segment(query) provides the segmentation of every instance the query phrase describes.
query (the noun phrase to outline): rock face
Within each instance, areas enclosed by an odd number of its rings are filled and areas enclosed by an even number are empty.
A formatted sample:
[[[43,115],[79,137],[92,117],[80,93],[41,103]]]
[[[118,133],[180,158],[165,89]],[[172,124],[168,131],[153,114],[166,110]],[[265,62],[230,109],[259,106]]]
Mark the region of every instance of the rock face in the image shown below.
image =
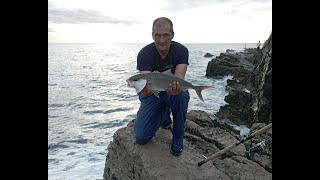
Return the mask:
[[[251,49],[247,49],[243,52],[233,54],[227,53],[222,53],[217,57],[211,60],[208,64],[206,72],[206,76],[213,77],[231,75],[235,78],[228,80],[226,89],[230,94],[224,98],[228,104],[220,108],[220,109],[216,116],[222,119],[227,119],[238,124],[244,124],[250,126],[254,123],[261,122],[268,123],[272,121],[272,33],[268,39],[264,44],[263,48],[260,51],[255,48]]]
[[[206,76],[221,76],[232,75],[238,77],[239,79],[248,78],[253,70],[254,70],[253,58],[259,58],[258,55],[260,54],[251,54],[242,52],[239,52],[235,53],[222,53],[218,56],[210,61],[208,64],[206,72]]]
[[[172,135],[170,130],[159,129],[155,136],[150,142],[145,145],[139,145],[134,142],[133,127],[125,127],[120,129],[114,134],[114,138],[108,147],[108,154],[106,158],[105,168],[103,177],[106,179],[121,180],[132,179],[147,180],[151,179],[160,180],[167,180],[171,179],[180,180],[204,180],[219,179],[223,180],[236,179],[272,179],[272,169],[271,156],[265,155],[255,154],[255,158],[247,158],[245,144],[241,144],[226,154],[214,161],[210,161],[200,167],[196,164],[203,159],[203,155],[208,156],[216,152],[226,146],[230,144],[238,141],[240,137],[236,134],[223,127],[218,126],[205,112],[199,111],[189,111],[185,125],[184,150],[181,156],[177,157],[171,155],[169,151]]]
[[[262,49],[262,55],[263,53],[262,59],[256,67],[251,77],[251,80],[255,95],[253,101],[253,109],[256,110],[254,116],[256,122],[260,121],[263,122],[268,122],[272,120],[272,35],[270,35],[269,39],[264,43],[264,47]]]

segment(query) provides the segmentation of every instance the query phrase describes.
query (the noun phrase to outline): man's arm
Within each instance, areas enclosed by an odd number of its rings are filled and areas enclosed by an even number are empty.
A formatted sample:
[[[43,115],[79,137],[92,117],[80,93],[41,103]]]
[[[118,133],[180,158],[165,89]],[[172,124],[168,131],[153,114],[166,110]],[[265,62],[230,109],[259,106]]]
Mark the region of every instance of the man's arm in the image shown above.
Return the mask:
[[[189,65],[185,64],[178,64],[176,67],[175,72],[175,76],[180,77],[178,78],[184,79],[185,77],[186,72],[187,70],[187,66]]]
[[[140,74],[149,73],[151,73],[151,71],[139,71]]]
[[[171,83],[167,89],[168,96],[169,95],[178,95],[181,91],[182,90],[180,84],[177,82],[173,82],[172,85]],[[178,64],[176,67],[175,72],[175,76],[177,76],[179,78],[184,79],[185,77],[186,72],[187,70],[187,66],[189,65],[185,64]]]

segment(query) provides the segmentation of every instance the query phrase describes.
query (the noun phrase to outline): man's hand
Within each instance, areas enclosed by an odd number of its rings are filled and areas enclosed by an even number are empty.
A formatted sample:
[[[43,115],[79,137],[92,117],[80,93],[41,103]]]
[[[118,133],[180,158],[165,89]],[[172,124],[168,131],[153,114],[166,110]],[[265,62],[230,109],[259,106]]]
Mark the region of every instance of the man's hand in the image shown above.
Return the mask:
[[[140,93],[139,91],[139,95],[142,96],[146,96],[152,94],[152,91],[148,88],[145,86],[141,91]]]
[[[175,81],[172,82],[174,83],[169,84],[169,86],[166,90],[169,96],[170,95],[176,95],[180,94],[181,90],[182,90],[180,85],[179,82]]]

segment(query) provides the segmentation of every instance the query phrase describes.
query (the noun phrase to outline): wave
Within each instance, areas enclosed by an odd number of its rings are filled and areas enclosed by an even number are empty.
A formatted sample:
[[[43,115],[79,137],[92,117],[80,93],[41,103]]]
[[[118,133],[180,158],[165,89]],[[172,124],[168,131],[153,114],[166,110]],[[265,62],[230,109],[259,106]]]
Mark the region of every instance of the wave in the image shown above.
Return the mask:
[[[85,114],[107,114],[115,112],[123,111],[127,111],[133,109],[131,108],[114,108],[116,109],[107,110],[103,111],[105,110],[100,110],[86,111],[82,112]]]
[[[53,143],[48,146],[48,150],[60,149],[64,148],[68,148],[69,146],[62,144],[60,144],[64,142],[59,142],[61,143]]]
[[[89,128],[98,128],[103,129],[108,128],[119,127],[125,124],[127,122],[119,121],[110,121],[112,122],[100,123],[89,123],[93,125],[88,126],[88,124],[83,125],[84,127]]]
[[[48,118],[56,118],[60,116],[51,115],[48,115]]]
[[[56,143],[52,143],[48,145],[48,150],[52,150],[61,149],[68,148],[71,146],[64,144],[67,143],[83,144],[87,144],[88,143],[88,139],[78,138],[80,139],[78,139],[63,141]]]
[[[48,107],[53,108],[60,107],[64,107],[65,105],[66,104],[61,104],[55,103],[53,104],[48,104]]]
[[[85,144],[89,141],[86,139],[80,138],[79,139],[64,141],[62,142],[67,142],[79,144]]]
[[[58,164],[60,160],[56,159],[52,158],[54,159],[50,159],[49,157],[48,162],[49,163],[54,164]]]
[[[68,107],[73,105],[77,103],[71,102],[68,103],[56,103],[48,104],[48,108],[55,108],[64,107]]]

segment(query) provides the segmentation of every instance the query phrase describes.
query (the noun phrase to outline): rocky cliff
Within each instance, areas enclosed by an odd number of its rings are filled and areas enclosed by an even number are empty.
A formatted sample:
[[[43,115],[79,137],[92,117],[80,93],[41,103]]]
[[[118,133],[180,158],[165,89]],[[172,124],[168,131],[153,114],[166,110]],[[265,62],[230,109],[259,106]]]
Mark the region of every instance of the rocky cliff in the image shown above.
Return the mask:
[[[210,61],[208,64],[206,72],[206,76],[213,77],[232,75],[234,79],[228,80],[226,89],[230,94],[224,98],[228,104],[220,109],[216,116],[222,119],[227,119],[238,124],[245,124],[250,126],[254,123],[259,122],[268,123],[272,121],[272,33],[260,51],[255,48],[251,49],[247,49],[243,52],[232,53],[222,53],[218,56]]]
[[[254,156],[248,156],[247,152],[248,142],[240,145],[233,149],[228,153],[214,161],[210,161],[200,167],[196,166],[198,162],[203,160],[204,156],[208,156],[228,145],[238,141],[242,137],[217,123],[206,113],[201,111],[189,111],[186,122],[186,130],[184,138],[184,150],[181,156],[177,157],[171,155],[169,151],[169,146],[171,141],[172,135],[170,130],[160,129],[152,140],[145,145],[139,145],[134,142],[133,127],[125,127],[120,129],[114,134],[114,138],[108,148],[108,153],[105,164],[104,179],[123,180],[132,179],[147,180],[151,179],[158,180],[173,180],[203,180],[220,179],[224,180],[235,179],[272,179],[272,166],[270,152],[268,148],[263,154],[254,154]],[[271,138],[272,132],[270,131],[263,136]],[[260,125],[256,124],[253,129]]]

